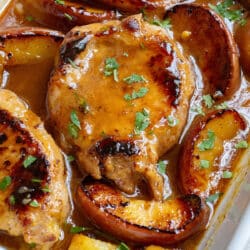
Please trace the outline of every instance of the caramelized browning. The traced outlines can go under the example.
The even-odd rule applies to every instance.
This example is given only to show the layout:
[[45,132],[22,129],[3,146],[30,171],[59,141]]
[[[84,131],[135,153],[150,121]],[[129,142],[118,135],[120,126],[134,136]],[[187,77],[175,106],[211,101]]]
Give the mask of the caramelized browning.
[[105,184],[98,182],[89,183],[85,182],[78,189],[76,201],[83,213],[97,226],[123,240],[145,245],[152,244],[156,244],[165,246],[182,240],[200,230],[204,228],[208,220],[208,209],[198,196],[194,195],[188,195],[171,200],[171,199],[161,202],[140,200],[138,199],[128,199],[118,191]]
[[[223,111],[218,111],[207,115],[205,118],[201,118],[194,121],[189,131],[182,147],[182,151],[180,153],[179,167],[180,185],[185,194],[196,194],[202,197],[207,197],[212,193],[219,193],[223,190],[223,186],[228,179],[223,179],[223,171],[229,171],[233,173],[234,167],[233,169],[236,154],[236,150],[235,146],[238,141],[244,139],[242,132],[246,129],[246,124],[242,117],[234,110],[225,110]],[[209,137],[209,132],[214,133],[214,139],[209,140],[213,142],[211,147],[203,149],[199,146]],[[202,163],[205,159],[207,165]]]
[[24,103],[13,93],[7,90],[0,90],[0,97],[1,101],[0,106],[0,178],[1,183],[0,198],[0,221],[1,219],[0,229],[14,236],[19,236],[23,235],[24,239],[27,243],[35,243],[47,249],[51,247],[60,237],[60,227],[68,212],[68,196],[65,181],[63,160],[60,152],[53,140],[46,132],[39,118],[26,108]]
[[[219,93],[222,95],[221,97],[229,99],[240,86],[240,76],[238,54],[236,45],[232,36],[221,17],[219,16],[209,8],[197,5],[187,4],[181,4],[183,5],[178,5],[167,11],[166,17],[170,18],[175,39],[181,43],[188,53],[194,56],[202,74],[204,84],[204,88],[203,92],[207,94],[215,95]],[[186,31],[187,36],[184,35]]]
[[[81,27],[77,27],[68,33],[61,47],[60,59],[56,69],[50,81],[48,96],[49,112],[56,137],[60,145],[67,151],[75,154],[80,168],[97,179],[104,177],[110,179],[124,191],[128,193],[133,193],[138,181],[143,180],[149,185],[150,191],[155,199],[161,199],[163,192],[163,179],[157,170],[157,159],[177,142],[187,117],[189,101],[193,91],[193,77],[189,62],[183,56],[164,30],[143,21],[140,15],[127,18],[122,21],[114,21],[103,24],[94,24]],[[115,61],[117,65],[117,76],[114,72],[106,76],[106,68],[107,60]],[[79,121],[76,137],[73,136],[68,127],[72,125],[72,111]],[[126,100],[126,95],[131,96],[142,89],[147,90],[142,96]],[[133,77],[140,80],[130,81]]]

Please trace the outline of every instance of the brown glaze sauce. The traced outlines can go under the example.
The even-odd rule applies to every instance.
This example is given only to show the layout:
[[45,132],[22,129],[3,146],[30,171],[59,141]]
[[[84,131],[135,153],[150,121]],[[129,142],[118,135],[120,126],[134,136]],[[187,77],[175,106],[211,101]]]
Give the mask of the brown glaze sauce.
[[[48,78],[46,73],[53,66],[46,61],[36,65],[32,65],[32,70],[29,65],[21,66],[10,66],[5,69],[5,74],[1,83],[1,87],[12,90],[25,100],[33,111],[37,114],[46,122],[47,113],[46,110],[46,94]],[[14,0],[7,10],[4,16],[0,18],[0,29],[13,26],[41,26],[33,20],[28,21],[28,17],[31,13],[24,12],[25,6],[23,0]],[[171,187],[171,197],[174,197],[180,193],[177,186],[176,175],[177,177],[177,164],[178,154],[181,144],[176,146],[162,158],[168,162],[166,177],[167,185]],[[89,226],[85,219],[75,207],[72,201],[72,208],[71,213],[67,221],[64,225],[64,235],[63,240],[59,241],[53,248],[54,250],[67,249],[71,241],[72,235],[69,231],[72,225],[85,226]],[[241,87],[237,94],[230,101],[231,107],[236,109],[247,116],[248,108],[250,103],[249,96],[249,87],[250,82],[246,79],[246,76],[242,76],[242,82]],[[75,194],[77,186],[82,181],[82,176],[75,164],[66,160],[66,164],[68,173],[68,185],[72,197]],[[16,238],[8,236],[4,234],[0,234],[0,245],[8,249],[31,249],[28,245],[24,243],[21,237]],[[113,151],[116,146],[112,144],[112,138],[105,138],[100,144],[95,147],[100,155],[105,155],[107,150]],[[174,247],[174,249],[194,249],[197,244],[202,237],[202,233]],[[86,234],[94,236],[98,238],[118,243],[119,242],[111,237],[94,229]],[[131,155],[136,150],[131,144],[129,148],[122,148],[123,143],[121,140],[121,149],[123,153]],[[195,115],[191,110],[189,117],[184,133],[187,131]],[[198,89],[192,99],[191,107],[194,101],[200,100],[199,95],[201,94]],[[77,53],[83,48],[84,44],[79,44],[76,51],[72,53]],[[201,4],[209,2],[205,0],[194,0],[193,2]],[[217,0],[210,0],[211,5],[221,2]],[[5,140],[4,135],[0,135],[0,142]],[[134,28],[132,23],[130,29]],[[104,149],[102,144],[105,144]],[[139,193],[138,195],[144,196]],[[169,79],[171,82],[173,79]]]

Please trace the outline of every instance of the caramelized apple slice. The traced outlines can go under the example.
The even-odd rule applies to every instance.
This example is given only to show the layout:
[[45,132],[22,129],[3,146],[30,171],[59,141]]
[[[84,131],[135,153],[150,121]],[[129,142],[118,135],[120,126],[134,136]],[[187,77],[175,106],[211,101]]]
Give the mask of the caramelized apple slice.
[[189,194],[191,193],[196,194],[202,197],[207,197],[212,193],[221,192],[226,179],[222,180],[223,178],[230,178],[233,170],[231,166],[234,159],[236,150],[235,145],[237,140],[241,140],[240,132],[245,129],[246,125],[244,121],[236,111],[232,110],[228,110],[224,111],[218,111],[209,115],[205,118],[195,120],[184,142],[180,156],[179,166],[180,182],[184,193]]
[[4,64],[9,66],[14,65],[35,64],[48,59],[54,59],[60,43],[63,39],[63,34],[59,32],[41,28],[23,27],[25,28],[15,28],[3,30],[0,31],[0,63]]
[[78,189],[76,203],[80,206],[82,213],[86,215],[95,225],[122,240],[145,245],[151,244],[166,245],[174,243],[184,239],[198,231],[204,228],[208,220],[208,210],[206,206],[198,196],[194,195],[189,195],[171,200],[167,200],[163,202],[152,201],[148,201],[137,199],[128,199],[120,192],[100,182],[82,184]]
[[[33,111],[40,115],[45,114],[45,104],[44,106],[48,79],[54,64],[55,55],[63,38],[63,34],[59,32],[40,28],[33,28],[28,27],[24,28],[18,28],[2,30],[0,32],[0,83],[1,87],[5,87],[12,90],[26,100],[32,100],[31,104]],[[25,91],[25,89],[29,89],[29,91]]]
[[65,31],[77,25],[87,24],[101,22],[105,20],[119,19],[122,16],[117,11],[113,10],[109,10],[105,8],[96,8],[91,6],[85,2],[80,3],[73,1],[65,1],[59,2],[52,0],[41,0],[37,1],[29,0],[24,0],[28,13],[32,11],[31,15],[35,17],[37,21],[44,25],[48,25],[49,27],[61,29]]
[[228,98],[233,95],[235,91],[239,88],[240,82],[240,78],[238,56],[237,48],[232,36],[228,30],[223,20],[214,12],[208,8],[201,6],[189,4],[182,4],[174,7],[168,11],[166,16],[171,19],[171,22],[174,36],[184,47],[188,52],[190,54],[195,57],[197,63],[200,68],[203,77],[204,85],[204,92],[213,95],[218,91],[222,93],[224,98]]

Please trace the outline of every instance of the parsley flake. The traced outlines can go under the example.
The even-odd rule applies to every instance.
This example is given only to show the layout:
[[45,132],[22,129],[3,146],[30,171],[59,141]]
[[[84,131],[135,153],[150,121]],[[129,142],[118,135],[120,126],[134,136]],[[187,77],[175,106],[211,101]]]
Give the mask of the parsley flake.
[[5,190],[11,185],[12,180],[10,176],[6,176],[2,178],[0,182],[0,190],[4,191]]
[[214,102],[213,97],[212,99],[211,95],[207,94],[209,95],[204,95],[202,98],[204,102],[206,107],[209,108],[211,108],[213,106]]
[[222,178],[225,179],[231,179],[233,177],[233,173],[231,171],[225,170],[227,171],[223,171]]
[[32,182],[37,183],[41,183],[43,181],[40,179],[32,178],[34,179],[31,179]]
[[195,107],[191,109],[191,110],[199,115],[205,116],[205,114],[201,106],[195,106]]
[[153,25],[159,26],[165,29],[167,29],[171,28],[171,23],[169,18],[168,18],[164,20],[162,20],[154,19],[152,22]]
[[210,162],[207,160],[200,160],[200,168],[207,169],[210,167]]
[[130,250],[130,249],[126,244],[122,242],[121,244],[120,242],[120,244],[117,248],[116,250]]
[[214,204],[219,198],[222,194],[223,193],[217,193],[213,194],[206,198],[206,202]]
[[207,139],[204,139],[199,145],[198,143],[198,147],[200,151],[204,151],[212,149],[214,147],[215,137],[215,133],[213,131],[209,130],[207,135]]
[[68,126],[68,130],[71,137],[75,139],[79,136],[78,135],[79,129],[72,123],[71,122]]
[[41,190],[45,193],[50,193],[52,191],[50,190],[48,185],[45,185]]
[[215,106],[215,107],[217,110],[221,110],[228,109],[228,106],[226,102],[224,102],[220,104]]
[[179,123],[178,119],[177,119],[173,116],[169,115],[167,118],[167,122],[170,127],[174,127]]
[[143,131],[149,126],[150,122],[149,115],[149,111],[144,108],[142,111],[143,112],[136,112],[135,125],[135,130],[134,128],[135,134],[139,134]]
[[74,18],[70,15],[66,13],[64,13],[64,15],[68,20],[72,21],[73,19]]
[[244,10],[242,9],[238,9],[230,8],[234,6],[234,1],[232,0],[226,0],[216,5],[209,4],[209,7],[213,10],[219,14],[224,18],[226,18],[231,21],[235,21],[239,23],[241,25],[245,25],[246,23],[246,19],[243,18]]
[[23,164],[24,168],[27,168],[34,163],[37,159],[37,158],[31,155],[30,155],[24,160]]
[[68,62],[71,64],[72,68],[79,69],[79,68],[74,61],[73,61],[69,58],[67,58]]
[[71,162],[75,160],[75,157],[71,155],[68,155],[67,158],[68,162]]
[[35,207],[35,208],[40,206],[37,200],[33,199],[35,200],[32,200],[29,204],[29,206],[34,207]]
[[55,3],[62,5],[64,5],[64,0],[55,0]]
[[163,175],[166,173],[167,161],[159,161],[157,164],[157,168],[159,173]]
[[138,98],[144,97],[148,92],[148,88],[143,87],[138,90],[140,91],[135,92],[137,91],[133,91],[131,95],[130,94],[126,94],[125,93],[124,98],[126,101],[130,101]]
[[70,233],[75,234],[83,232],[87,230],[88,230],[88,228],[77,226],[73,226],[72,228],[71,226]]
[[244,149],[248,148],[248,142],[243,140],[243,141],[238,142],[235,146],[236,149]]
[[26,16],[26,20],[30,22],[34,20],[35,19],[31,16]]
[[127,84],[138,83],[143,82],[141,83],[145,83],[149,82],[141,75],[137,74],[131,74],[130,76],[123,78],[123,81],[127,83]]
[[106,58],[105,62],[104,73],[105,76],[109,76],[113,75],[114,80],[117,82],[118,82],[118,71],[119,65],[115,58]]
[[15,205],[16,201],[14,195],[11,195],[8,200],[9,200],[9,204],[13,206]]
[[73,124],[79,129],[81,129],[81,127],[79,119],[75,110],[73,110],[70,115],[70,119]]
[[36,243],[29,243],[29,248],[33,249],[34,248],[36,247]]

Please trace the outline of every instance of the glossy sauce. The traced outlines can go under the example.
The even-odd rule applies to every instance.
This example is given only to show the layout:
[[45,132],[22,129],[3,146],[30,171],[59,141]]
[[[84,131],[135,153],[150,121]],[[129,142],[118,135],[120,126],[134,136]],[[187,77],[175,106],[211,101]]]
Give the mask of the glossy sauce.
[[[30,66],[10,66],[5,69],[4,77],[2,80],[1,87],[13,90],[16,93],[26,101],[34,112],[40,116],[45,122],[47,117],[46,108],[46,94],[48,78],[49,78],[47,72],[49,72],[53,65],[50,65],[45,61],[39,64]],[[10,7],[4,18],[0,19],[0,28],[11,26],[40,26],[34,21],[27,21],[27,14],[22,11],[21,0],[17,0]],[[177,173],[177,161],[180,144],[178,144],[162,158],[168,162],[167,171],[165,179],[167,183],[166,185],[171,187],[172,198],[180,194],[178,188],[176,179]],[[246,119],[249,119],[249,105],[250,101],[249,94],[249,83],[243,75],[240,89],[236,94],[229,102],[230,107],[235,108],[241,113],[245,115]],[[74,206],[72,201],[72,210],[68,220],[64,227],[65,234],[64,239],[56,244],[53,249],[67,249],[67,248],[73,235],[68,232],[73,223],[74,224],[80,226],[88,226],[85,219]],[[71,195],[74,196],[76,188],[82,179],[82,177],[74,163],[70,163],[66,161],[68,176],[68,186],[71,191]],[[15,238],[0,234],[0,246],[2,245],[9,249],[29,249],[26,244],[24,244],[21,238]],[[194,246],[199,242],[201,235],[197,235],[176,247],[193,249]],[[197,89],[192,99],[191,108],[194,102],[201,101],[199,97],[200,93],[199,89]],[[195,113],[191,111],[189,115],[189,119],[184,132],[185,133],[189,127],[195,115]],[[110,240],[110,237],[95,231],[95,236],[102,239]],[[201,0],[196,0],[195,3],[207,3],[207,1]],[[203,84],[197,77],[196,83],[198,86]],[[216,4],[219,0],[214,0],[210,3]]]

